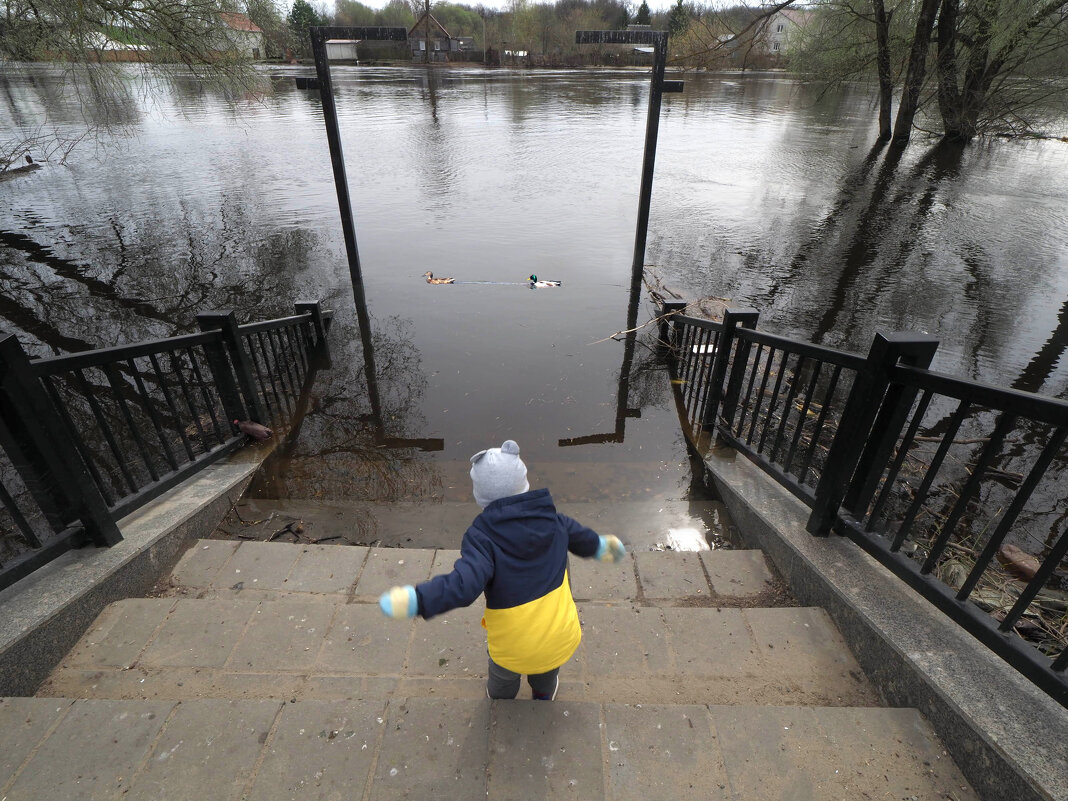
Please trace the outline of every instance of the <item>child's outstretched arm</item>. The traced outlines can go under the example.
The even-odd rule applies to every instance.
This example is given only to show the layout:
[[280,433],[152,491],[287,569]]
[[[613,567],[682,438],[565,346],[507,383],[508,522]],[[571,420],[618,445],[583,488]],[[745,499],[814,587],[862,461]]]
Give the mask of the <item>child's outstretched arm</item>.
[[567,531],[569,539],[568,550],[581,557],[598,559],[602,561],[619,562],[625,554],[626,550],[622,542],[614,535],[602,536],[571,518],[560,513],[559,518]]
[[450,573],[438,575],[414,587],[410,585],[394,587],[380,597],[379,604],[384,614],[390,617],[401,619],[413,617],[418,614],[427,619],[455,608],[468,606],[480,596],[493,575],[493,560],[487,545],[471,535],[470,531],[464,536],[461,546],[461,556]]

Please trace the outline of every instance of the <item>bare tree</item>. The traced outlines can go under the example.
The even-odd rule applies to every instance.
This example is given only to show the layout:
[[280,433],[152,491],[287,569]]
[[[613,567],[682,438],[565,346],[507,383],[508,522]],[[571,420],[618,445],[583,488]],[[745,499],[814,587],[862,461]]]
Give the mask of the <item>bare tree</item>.
[[[791,65],[813,76],[835,82],[877,75],[880,99],[880,136],[900,145],[907,143],[915,126],[929,126],[928,119],[941,120],[943,136],[963,143],[984,132],[1029,133],[1068,106],[1068,87],[1063,81],[1068,72],[1068,0],[918,0],[870,0],[870,9],[860,0],[824,0],[817,6],[816,17],[800,37]],[[891,101],[895,88],[900,87],[901,100],[891,132]],[[924,113],[924,106],[937,98],[937,115]]]
[[33,130],[15,132],[0,148],[0,172],[7,168],[30,146],[43,153],[67,153],[80,140],[116,123],[110,112],[122,108],[136,91],[151,91],[152,81],[130,82],[128,66],[119,62],[132,62],[142,75],[153,79],[191,75],[204,82],[227,91],[234,98],[265,91],[270,84],[253,67],[240,46],[238,34],[229,27],[223,13],[234,7],[219,0],[90,0],[3,0],[3,17],[0,21],[0,55],[10,72],[19,69],[17,62],[47,61],[59,64],[69,73],[68,87],[78,93],[85,124],[80,132],[72,135],[59,132],[46,121]]

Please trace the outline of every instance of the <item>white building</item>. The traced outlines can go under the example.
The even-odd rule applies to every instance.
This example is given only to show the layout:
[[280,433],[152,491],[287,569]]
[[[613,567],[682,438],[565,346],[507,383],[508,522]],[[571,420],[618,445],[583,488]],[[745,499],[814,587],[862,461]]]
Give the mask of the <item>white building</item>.
[[220,17],[227,28],[227,37],[229,45],[235,48],[243,58],[258,60],[265,57],[265,37],[263,32],[246,14],[237,12],[220,12]]
[[789,48],[790,37],[804,27],[807,23],[810,12],[804,9],[784,8],[769,18],[765,30],[764,41],[767,52],[773,55],[785,55]]

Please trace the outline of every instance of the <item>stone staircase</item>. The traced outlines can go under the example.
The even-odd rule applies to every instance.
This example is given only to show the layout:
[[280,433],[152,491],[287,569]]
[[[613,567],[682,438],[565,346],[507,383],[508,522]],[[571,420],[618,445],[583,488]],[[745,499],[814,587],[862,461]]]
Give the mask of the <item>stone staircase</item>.
[[572,559],[572,585],[583,623],[584,643],[563,670],[557,702],[488,701],[484,691],[486,656],[478,604],[428,621],[394,622],[383,619],[374,601],[389,585],[416,582],[451,567],[459,552],[447,549],[313,545],[216,539],[196,541],[153,597],[128,599],[109,605],[34,697],[0,700],[0,799],[434,799],[712,799],[967,799],[976,797],[917,711],[885,708],[823,610],[793,606],[757,551],[720,550],[688,553],[636,550],[617,566]]

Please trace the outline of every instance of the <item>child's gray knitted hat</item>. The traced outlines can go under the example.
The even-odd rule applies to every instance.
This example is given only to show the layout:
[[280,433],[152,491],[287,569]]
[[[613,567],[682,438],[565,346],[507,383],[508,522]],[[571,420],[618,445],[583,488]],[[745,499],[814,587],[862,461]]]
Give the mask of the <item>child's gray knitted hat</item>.
[[515,441],[506,440],[501,447],[484,450],[471,457],[472,466],[470,474],[473,484],[473,493],[476,501],[482,509],[497,499],[528,492],[527,468],[519,456],[520,449]]

